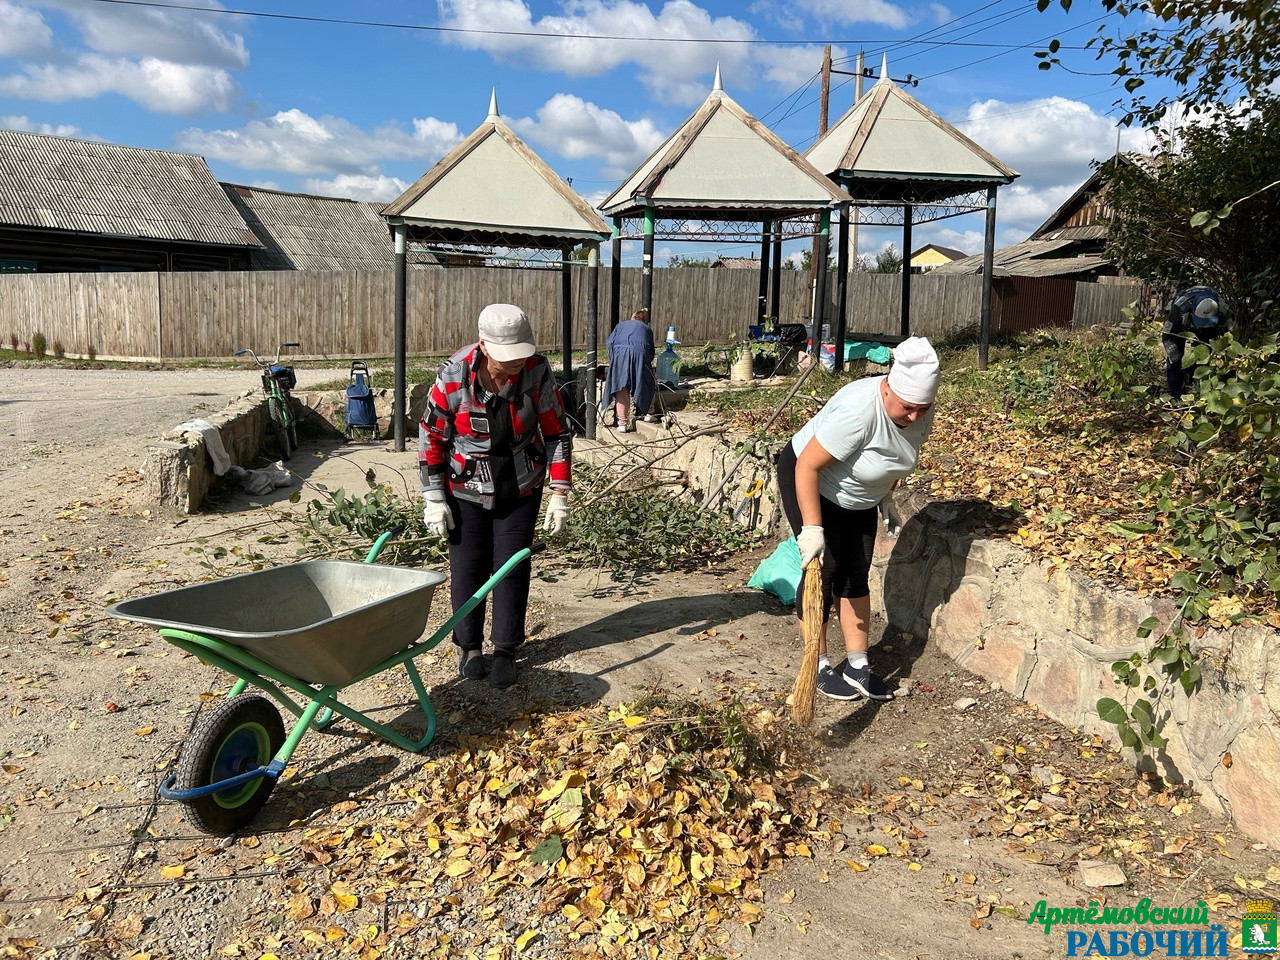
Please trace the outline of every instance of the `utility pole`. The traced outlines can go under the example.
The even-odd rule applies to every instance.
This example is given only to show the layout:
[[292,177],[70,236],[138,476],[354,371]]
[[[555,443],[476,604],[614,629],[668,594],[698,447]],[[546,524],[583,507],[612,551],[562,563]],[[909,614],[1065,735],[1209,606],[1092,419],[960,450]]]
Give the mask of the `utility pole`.
[[830,89],[830,81],[832,68],[831,55],[831,46],[827,44],[824,48],[821,75],[821,100],[819,122],[819,136],[824,135],[828,128],[828,109]]

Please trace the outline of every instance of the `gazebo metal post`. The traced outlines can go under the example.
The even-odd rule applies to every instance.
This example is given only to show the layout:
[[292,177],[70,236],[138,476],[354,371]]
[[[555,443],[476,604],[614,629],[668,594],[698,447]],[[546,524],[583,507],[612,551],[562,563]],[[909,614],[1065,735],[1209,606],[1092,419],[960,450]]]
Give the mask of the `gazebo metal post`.
[[988,187],[983,257],[978,370],[983,371],[987,369],[990,323],[992,285],[993,257],[995,239],[997,186],[993,184]]
[[652,308],[653,266],[655,222],[655,209],[651,206],[647,206],[644,212],[643,241],[641,306],[648,312],[649,320],[652,327],[654,320]]
[[598,331],[599,243],[592,243],[589,248],[588,261],[586,335],[586,372],[585,395],[582,399],[585,403],[585,432],[588,439],[595,439],[597,427],[597,401]]
[[847,297],[849,262],[849,252],[848,235],[850,219],[849,205],[841,207],[839,218],[839,245],[837,259],[837,307],[836,330],[834,340],[837,346],[834,359],[834,372],[841,372],[844,367],[844,344],[847,327]]
[[406,319],[407,289],[407,227],[398,224],[394,229],[394,371],[394,387],[392,411],[394,450],[402,453],[405,449],[406,377],[406,337],[407,323]]
[[824,209],[820,215],[819,231],[815,241],[816,273],[813,317],[815,356],[820,358],[823,320],[826,314],[827,262],[829,251],[830,226],[831,222],[830,210]]
[[913,206],[905,203],[904,208],[902,274],[900,320],[900,332],[903,337],[910,337],[910,263],[912,235]]
[[611,242],[610,308],[610,333],[617,326],[620,320],[621,275],[622,261],[622,220],[621,216],[615,216],[613,220]]
[[758,296],[757,303],[757,324],[762,325],[767,312],[766,305],[769,287],[770,232],[771,222],[767,219],[762,222]]
[[780,293],[782,262],[782,225],[780,221],[774,225],[774,235],[772,245],[772,252],[771,281],[772,285],[770,303],[770,313],[777,322],[780,318]]
[[563,363],[563,375],[567,380],[573,376],[572,359],[573,336],[572,331],[572,247],[565,246],[561,252],[561,326]]

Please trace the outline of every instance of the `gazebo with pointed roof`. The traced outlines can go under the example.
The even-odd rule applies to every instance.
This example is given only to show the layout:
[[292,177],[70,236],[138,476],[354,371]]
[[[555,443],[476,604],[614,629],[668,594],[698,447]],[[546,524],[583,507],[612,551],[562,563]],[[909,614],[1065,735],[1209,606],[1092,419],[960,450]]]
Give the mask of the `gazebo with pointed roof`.
[[[396,255],[396,385],[395,398],[396,450],[404,450],[403,430],[405,359],[406,246],[411,242],[434,248],[510,248],[560,252],[562,276],[562,346],[565,377],[571,374],[572,322],[570,263],[573,248],[584,243],[590,247],[589,266],[598,269],[598,245],[609,236],[609,227],[592,208],[500,119],[494,90],[485,121],[381,212],[394,236]],[[589,365],[594,363],[596,316],[587,318]],[[594,402],[588,405],[588,414],[594,413]]]
[[[993,251],[997,187],[1011,183],[1019,174],[935,114],[890,79],[886,55],[878,81],[806,151],[806,158],[850,195],[861,217],[868,210],[868,222],[903,224],[903,251],[912,250],[911,229],[914,222],[928,222],[985,209],[987,216],[981,326],[980,366],[985,366],[990,307],[990,259]],[[837,342],[842,342],[847,324],[846,298],[848,261],[846,237],[848,228],[847,211],[841,215],[841,245]],[[909,336],[910,273],[904,269],[902,284],[901,336]]]
[[[831,211],[848,204],[848,199],[818,170],[726,94],[717,65],[712,91],[700,107],[598,207],[605,216],[613,218],[613,264],[620,265],[622,239],[643,239],[642,306],[651,309],[654,238],[694,240],[735,240],[762,237],[760,314],[764,314],[771,244],[775,269],[773,313],[776,317],[781,241],[784,237],[814,235],[812,221],[817,217],[828,231]],[[619,317],[619,270],[614,269],[609,321],[615,326]],[[623,227],[628,219],[639,223],[639,234]],[[650,312],[650,323],[660,324]]]

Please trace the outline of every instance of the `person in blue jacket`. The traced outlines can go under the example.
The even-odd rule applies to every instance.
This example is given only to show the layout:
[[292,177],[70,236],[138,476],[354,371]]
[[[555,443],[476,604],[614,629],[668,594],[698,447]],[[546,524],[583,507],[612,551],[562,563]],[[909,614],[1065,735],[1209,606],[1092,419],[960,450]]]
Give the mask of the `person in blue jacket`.
[[655,345],[647,310],[642,308],[635,311],[630,319],[619,323],[607,339],[608,361],[606,392],[615,405],[617,427],[624,432],[634,432],[636,417],[648,415],[656,390],[654,370]]
[[[1200,284],[1178,292],[1168,306],[1162,333],[1162,342],[1166,357],[1166,377],[1169,394],[1177,401],[1184,394],[1188,372],[1184,367],[1184,359],[1187,343],[1196,341],[1209,343],[1227,330],[1231,315],[1230,309],[1215,289]],[[1189,374],[1194,377],[1194,366]]]

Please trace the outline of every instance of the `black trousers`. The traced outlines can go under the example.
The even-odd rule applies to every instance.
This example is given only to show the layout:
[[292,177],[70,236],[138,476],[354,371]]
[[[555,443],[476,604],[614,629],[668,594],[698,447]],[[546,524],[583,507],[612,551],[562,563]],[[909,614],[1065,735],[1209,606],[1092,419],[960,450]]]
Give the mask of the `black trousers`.
[[[516,553],[532,545],[541,499],[541,489],[490,510],[448,495],[455,525],[449,537],[451,607],[456,611],[467,602],[492,575]],[[491,640],[494,654],[512,656],[525,637],[525,620],[530,587],[531,565],[527,559],[510,572],[494,589],[489,598],[492,602]],[[483,645],[487,600],[477,605],[455,628],[453,642],[463,650],[480,650]]]
[[[869,596],[869,574],[877,536],[878,509],[874,507],[860,510],[846,509],[824,497],[819,499],[825,539],[825,549],[822,564],[823,594],[823,623],[829,620],[833,597],[856,599]],[[776,462],[778,484],[784,513],[794,535],[798,535],[803,525],[796,493],[795,475],[797,457],[788,442],[779,453]],[[804,574],[803,570],[796,600],[796,616],[803,621]]]

